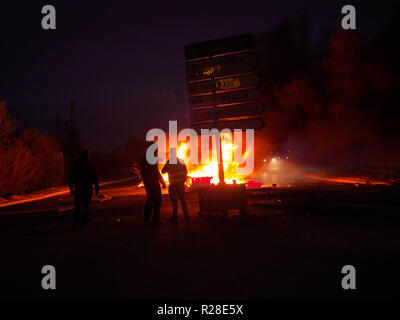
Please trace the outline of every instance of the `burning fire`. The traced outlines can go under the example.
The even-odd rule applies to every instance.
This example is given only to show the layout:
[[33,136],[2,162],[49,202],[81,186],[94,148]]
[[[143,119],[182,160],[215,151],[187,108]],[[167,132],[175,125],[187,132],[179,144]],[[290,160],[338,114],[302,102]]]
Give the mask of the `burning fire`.
[[[215,149],[212,150],[212,160],[207,164],[191,164],[188,156],[189,146],[185,143],[181,143],[178,148],[177,154],[178,158],[184,160],[188,170],[188,180],[186,183],[188,187],[198,182],[206,184],[219,184],[219,171],[217,157],[217,153]],[[230,184],[236,183],[239,184],[245,183],[244,176],[235,175],[236,168],[239,167],[239,163],[233,160],[233,155],[238,146],[224,140],[224,134],[221,138],[222,153],[225,183]],[[242,159],[246,159],[249,154],[250,150],[246,150]],[[168,173],[163,175],[164,180],[168,183]],[[143,186],[142,182],[139,186]]]
[[[187,183],[188,187],[196,182],[202,182],[208,184],[219,184],[219,177],[218,160],[211,160],[209,164],[201,165],[192,165],[189,161],[189,157],[187,156],[188,150],[188,145],[185,143],[181,143],[178,149],[177,154],[178,158],[183,159],[187,165],[189,178]],[[238,146],[232,143],[225,142],[222,134],[221,144],[222,146],[222,153],[225,183],[230,184],[236,183],[240,184],[243,183],[244,176],[237,176],[234,172],[239,165],[239,163],[233,160],[233,153]],[[212,159],[217,159],[217,152],[213,148],[212,153]],[[243,156],[244,160],[248,155],[250,150],[247,150]],[[166,182],[168,179],[167,174],[163,176]]]

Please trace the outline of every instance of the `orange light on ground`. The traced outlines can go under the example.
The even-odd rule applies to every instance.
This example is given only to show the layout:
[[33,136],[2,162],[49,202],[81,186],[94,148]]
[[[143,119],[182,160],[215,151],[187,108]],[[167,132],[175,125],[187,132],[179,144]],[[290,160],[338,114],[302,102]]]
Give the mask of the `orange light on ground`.
[[307,174],[306,177],[307,177],[314,180],[321,181],[337,183],[351,184],[355,184],[359,185],[359,184],[380,185],[390,185],[390,183],[382,181],[371,181],[365,178],[347,177],[338,177],[332,178],[320,176],[313,174]]

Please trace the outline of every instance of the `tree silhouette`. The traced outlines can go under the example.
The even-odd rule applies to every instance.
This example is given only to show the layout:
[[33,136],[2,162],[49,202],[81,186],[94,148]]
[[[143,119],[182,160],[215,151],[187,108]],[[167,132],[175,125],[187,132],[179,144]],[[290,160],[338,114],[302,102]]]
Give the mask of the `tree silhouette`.
[[0,105],[0,195],[6,195],[18,193],[28,192],[52,186],[61,185],[63,176],[63,157],[59,145],[55,140],[36,131],[27,130],[17,132],[17,127],[14,120],[9,118],[3,101]]

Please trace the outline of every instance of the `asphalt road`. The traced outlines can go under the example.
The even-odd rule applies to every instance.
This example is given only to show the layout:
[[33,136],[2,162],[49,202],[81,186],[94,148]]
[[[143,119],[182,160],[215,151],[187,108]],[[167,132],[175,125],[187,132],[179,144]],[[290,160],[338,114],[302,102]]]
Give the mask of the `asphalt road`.
[[[296,187],[249,193],[249,215],[241,216],[237,211],[224,215],[216,214],[198,215],[197,193],[187,193],[191,220],[185,223],[181,214],[177,225],[167,223],[158,227],[141,225],[145,197],[144,190],[126,182],[121,184],[105,186],[101,192],[113,197],[109,200],[93,202],[88,227],[73,229],[71,211],[67,209],[73,200],[69,196],[55,197],[0,210],[0,248],[1,252],[0,275],[0,297],[15,299],[27,298],[44,299],[75,298],[151,299],[316,299],[399,298],[400,280],[399,272],[400,224],[398,217],[398,188],[390,187],[360,190],[353,187],[322,186],[318,192],[315,186]],[[41,268],[45,265],[53,265],[56,269],[57,290],[43,290]],[[341,269],[345,265],[353,265],[356,269],[356,290],[343,290]],[[161,216],[165,222],[170,216],[171,206],[165,193]]]

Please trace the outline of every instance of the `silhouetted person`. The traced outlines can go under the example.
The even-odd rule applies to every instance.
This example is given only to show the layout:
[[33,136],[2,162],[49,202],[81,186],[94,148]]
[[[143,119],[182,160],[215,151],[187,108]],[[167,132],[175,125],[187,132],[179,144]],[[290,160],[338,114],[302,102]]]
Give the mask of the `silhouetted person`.
[[189,219],[189,217],[186,200],[185,189],[185,182],[187,178],[187,169],[185,164],[183,160],[177,158],[176,149],[171,147],[170,152],[170,156],[168,160],[162,169],[162,173],[168,173],[169,181],[169,194],[173,207],[173,215],[169,221],[175,222],[177,221],[178,203],[178,198],[180,201],[185,220]]
[[[163,178],[160,173],[158,169],[157,163],[153,164],[149,164],[145,155],[140,162],[140,168],[141,174],[145,188],[147,197],[145,207],[143,221],[145,223],[150,223],[151,215],[153,210],[152,223],[155,225],[161,225],[162,223],[160,220],[160,210],[162,199],[162,195],[161,191],[160,184],[165,188],[166,186]],[[159,152],[156,150],[154,154],[157,158]],[[148,145],[149,148],[154,142]]]
[[82,226],[86,226],[89,207],[93,193],[93,184],[95,188],[96,195],[98,195],[99,189],[98,177],[94,166],[88,159],[88,150],[83,150],[78,160],[72,165],[69,180],[69,184],[70,192],[74,197],[75,212],[74,213],[74,226],[78,226],[80,218]]

